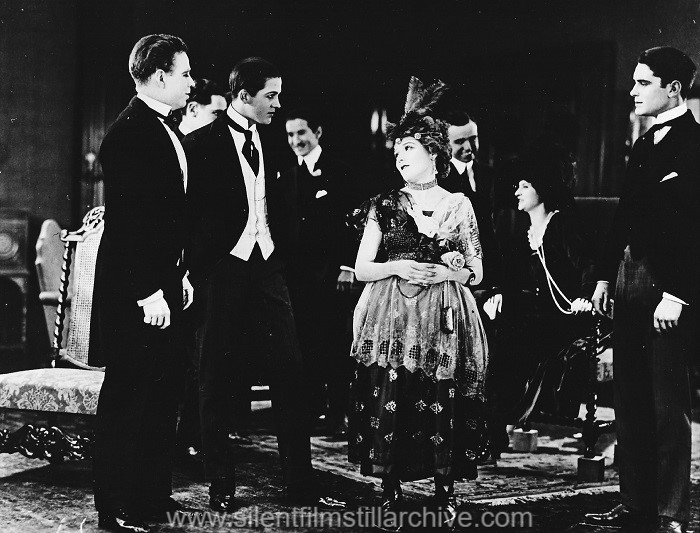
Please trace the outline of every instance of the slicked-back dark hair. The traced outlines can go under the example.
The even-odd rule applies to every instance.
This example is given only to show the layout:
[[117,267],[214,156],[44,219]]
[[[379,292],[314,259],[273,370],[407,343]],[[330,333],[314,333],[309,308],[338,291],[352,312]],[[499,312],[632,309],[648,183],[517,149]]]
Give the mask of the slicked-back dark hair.
[[134,46],[129,57],[129,71],[134,81],[141,84],[146,83],[151,76],[155,73],[157,69],[161,69],[165,72],[172,71],[174,56],[178,53],[187,53],[188,49],[183,40],[175,36],[164,34],[152,34],[141,38]]
[[472,118],[470,116],[466,111],[460,110],[454,110],[449,112],[445,114],[444,120],[451,126],[464,126],[472,122]]
[[238,62],[234,67],[229,77],[229,83],[233,98],[236,99],[240,91],[244,89],[252,96],[255,96],[265,85],[268,79],[281,77],[280,71],[270,62],[260,57],[248,57]]
[[661,46],[648,49],[643,52],[638,59],[638,63],[647,65],[655,75],[661,79],[661,84],[662,88],[675,81],[681,82],[681,90],[680,95],[684,100],[687,96],[693,84],[696,73],[696,66],[687,54],[675,48],[667,46]]
[[224,97],[225,93],[217,83],[208,79],[201,78],[197,80],[194,88],[193,88],[187,101],[188,103],[195,102],[204,105],[209,105],[212,101],[212,96],[217,95]]
[[289,121],[297,119],[305,120],[307,123],[311,131],[316,132],[319,127],[322,126],[322,121],[320,113],[305,107],[299,107],[301,108],[296,108],[285,114],[285,121]]

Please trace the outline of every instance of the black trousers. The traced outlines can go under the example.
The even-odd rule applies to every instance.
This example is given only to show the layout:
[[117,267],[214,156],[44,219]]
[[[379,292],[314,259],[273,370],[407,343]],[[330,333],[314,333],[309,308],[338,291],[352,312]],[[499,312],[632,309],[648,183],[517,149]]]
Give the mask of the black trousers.
[[208,297],[206,319],[203,330],[200,370],[200,402],[202,433],[202,448],[207,480],[222,479],[233,485],[235,466],[228,435],[232,427],[231,412],[231,393],[239,367],[245,366],[247,357],[251,357],[249,340],[244,338],[246,332],[256,336],[264,349],[259,353],[265,360],[265,377],[270,389],[284,482],[288,485],[307,482],[312,474],[310,452],[308,406],[301,356],[288,292],[281,262],[274,252],[266,262],[256,246],[249,260],[245,261],[230,255],[216,266],[208,281]]
[[296,272],[289,274],[289,290],[307,377],[310,383],[311,393],[311,410],[314,415],[327,414],[327,422],[330,428],[342,422],[348,413],[350,385],[354,372],[355,362],[349,355],[352,342],[351,326],[348,321],[360,295],[353,292],[337,292],[336,285],[337,270],[322,279],[317,279],[312,275],[304,275],[304,268],[298,268]]
[[[178,400],[182,384],[183,353],[178,312],[173,313],[171,325],[163,330],[143,323],[143,311],[134,303],[120,315],[96,325],[104,330],[102,348],[106,362],[106,369],[97,409],[93,468],[95,505],[98,511],[107,512],[119,509],[136,509],[158,504],[171,495],[172,460]],[[182,298],[180,288],[169,302],[170,308]]]
[[690,518],[691,408],[689,370],[695,344],[696,315],[692,306],[684,306],[677,328],[667,333],[656,333],[653,327],[653,313],[663,295],[644,259],[635,261],[627,250],[618,272],[614,312],[614,382],[616,425],[618,438],[616,459],[619,465],[620,485],[622,503],[630,509],[647,514],[667,516],[686,523]]

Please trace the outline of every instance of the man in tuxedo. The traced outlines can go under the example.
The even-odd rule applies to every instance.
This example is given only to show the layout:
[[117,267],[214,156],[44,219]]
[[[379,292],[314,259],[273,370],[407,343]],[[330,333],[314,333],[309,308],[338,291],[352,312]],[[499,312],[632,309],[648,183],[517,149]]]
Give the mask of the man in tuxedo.
[[352,180],[346,164],[332,157],[320,144],[323,128],[317,113],[309,109],[299,109],[287,114],[286,121],[287,142],[297,158],[297,164],[286,170],[281,178],[287,191],[286,195],[293,207],[294,253],[288,262],[288,278],[290,293],[306,369],[312,383],[312,409],[315,415],[323,412],[328,401],[326,433],[341,438],[346,434],[346,417],[352,364],[348,356],[351,340],[348,319],[356,298],[351,291],[338,291],[337,286],[342,267],[349,273],[347,266],[354,264],[356,244],[345,222],[345,215],[360,201],[357,180]]
[[269,125],[280,108],[281,76],[277,68],[262,58],[252,57],[240,61],[229,76],[233,100],[226,113],[207,126],[192,133],[185,141],[192,185],[188,194],[194,229],[193,247],[189,250],[191,276],[195,286],[203,285],[207,300],[200,367],[200,403],[205,476],[210,482],[210,507],[216,511],[231,511],[235,506],[235,467],[228,436],[230,431],[230,393],[236,371],[251,354],[245,338],[249,333],[263,346],[266,362],[265,377],[270,387],[283,476],[288,502],[311,505],[318,501],[310,457],[309,422],[301,355],[283,267],[283,257],[289,253],[290,233],[290,208],[280,183],[273,142],[259,126]]
[[[199,352],[198,343],[200,339],[198,331],[202,324],[205,302],[203,298],[198,298],[185,314],[186,327],[190,328],[190,332],[186,335],[186,350],[184,397],[182,398],[177,429],[177,449],[176,456],[180,463],[193,466],[199,466],[199,453],[201,446],[201,438],[199,418],[199,382],[198,378]],[[181,138],[195,130],[209,124],[227,109],[227,104],[224,92],[216,82],[202,78],[197,80],[181,113],[181,120],[178,127]]]
[[178,128],[183,136],[210,123],[226,110],[227,104],[224,92],[216,82],[203,78],[196,81],[195,87],[190,94],[186,105],[182,111],[182,119]]
[[129,69],[138,93],[109,129],[101,145],[100,156],[104,174],[106,201],[105,225],[96,263],[91,350],[107,366],[97,409],[94,459],[95,502],[101,527],[115,531],[147,531],[142,519],[165,518],[165,513],[180,507],[171,497],[171,458],[174,440],[178,385],[181,378],[182,354],[180,332],[182,312],[192,301],[193,295],[182,261],[186,230],[186,210],[187,164],[184,151],[177,137],[166,122],[169,111],[183,107],[193,85],[186,45],[181,39],[167,35],[149,35],[136,42],[129,59]]
[[684,532],[690,517],[691,405],[689,367],[695,345],[696,308],[700,300],[700,246],[698,242],[700,202],[700,128],[685,103],[697,69],[687,54],[671,47],[657,47],[642,52],[634,72],[632,95],[637,116],[655,117],[655,125],[634,143],[629,160],[624,186],[605,250],[596,266],[597,285],[592,299],[596,310],[602,313],[609,311],[610,285],[616,281],[614,307],[614,381],[616,424],[618,443],[616,458],[619,466],[621,505],[607,513],[586,515],[587,522],[598,525],[626,526],[635,531],[658,518],[656,532]]
[[506,371],[496,348],[495,319],[501,308],[502,300],[501,288],[502,268],[502,260],[500,248],[496,240],[494,224],[494,176],[491,168],[478,162],[479,141],[478,126],[465,111],[455,110],[447,114],[448,132],[452,153],[450,172],[441,185],[450,192],[462,192],[470,199],[476,216],[484,257],[484,277],[480,284],[472,288],[488,338],[491,356],[489,381],[488,426],[491,454],[490,462],[495,461],[508,446],[508,438],[505,429],[506,406],[499,405],[499,374]]

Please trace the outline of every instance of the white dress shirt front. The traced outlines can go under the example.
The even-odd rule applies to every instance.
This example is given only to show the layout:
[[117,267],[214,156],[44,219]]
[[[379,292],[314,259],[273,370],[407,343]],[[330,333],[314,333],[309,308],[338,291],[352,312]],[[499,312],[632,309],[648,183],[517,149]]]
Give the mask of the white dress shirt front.
[[463,176],[465,171],[467,172],[467,176],[469,180],[470,186],[473,192],[476,192],[476,184],[473,170],[474,160],[470,161],[466,163],[454,158],[450,160],[457,170],[461,177]]
[[262,147],[256,125],[248,126],[248,120],[230,107],[227,110],[228,116],[242,128],[252,130],[252,140],[258,152],[259,158],[259,170],[257,177],[242,152],[245,141],[245,134],[237,131],[229,125],[229,130],[233,138],[243,175],[248,203],[248,219],[245,227],[237,243],[230,253],[243,260],[248,260],[257,241],[264,259],[268,259],[274,250],[274,246],[269,229],[267,215],[265,172]]

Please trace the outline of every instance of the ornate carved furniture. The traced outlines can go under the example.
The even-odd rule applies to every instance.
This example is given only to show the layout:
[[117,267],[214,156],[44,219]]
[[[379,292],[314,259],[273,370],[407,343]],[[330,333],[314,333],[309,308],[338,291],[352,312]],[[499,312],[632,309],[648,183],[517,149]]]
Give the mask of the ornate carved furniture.
[[[55,220],[49,219],[43,222],[36,245],[36,257],[35,264],[40,292],[39,298],[42,305],[46,322],[49,344],[52,344],[53,334],[60,291],[63,256],[65,245],[61,238],[61,228]],[[64,301],[64,331],[68,330],[70,322],[70,303],[72,299],[72,279],[73,270],[71,270],[68,286],[68,294]],[[61,347],[64,348],[67,336],[63,334],[63,343]]]
[[[104,225],[103,221],[104,207],[93,208],[84,218],[82,228],[73,232],[61,231],[61,239],[64,243],[63,264],[55,324],[51,367],[23,371],[0,375],[0,409],[3,413],[16,411],[49,413],[55,419],[62,413],[81,415],[94,415],[104,375],[103,369],[89,365],[88,355],[95,262]],[[89,437],[68,435],[56,426],[43,427],[27,424],[16,431],[0,430],[0,452],[19,452],[29,457],[60,461],[66,457],[75,459],[91,457],[91,441]],[[65,348],[61,348],[65,321],[65,307],[72,264],[74,273],[73,278],[72,320]]]

